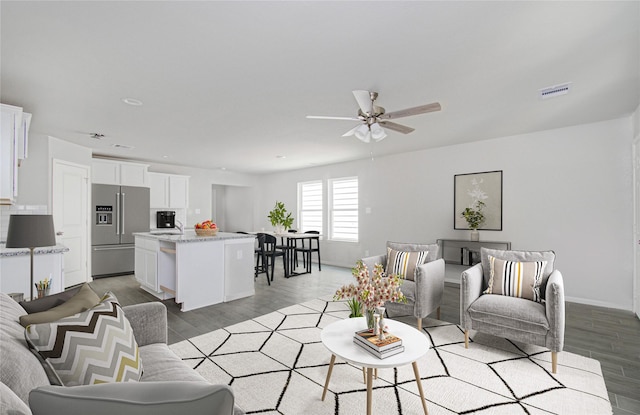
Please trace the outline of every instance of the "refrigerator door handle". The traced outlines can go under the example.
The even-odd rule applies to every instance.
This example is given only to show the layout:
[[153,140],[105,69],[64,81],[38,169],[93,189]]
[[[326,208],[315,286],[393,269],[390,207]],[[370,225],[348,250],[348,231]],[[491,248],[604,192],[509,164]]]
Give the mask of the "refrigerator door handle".
[[94,251],[108,251],[117,250],[130,249],[134,249],[135,247],[131,245],[119,246],[120,245],[115,245],[113,246],[96,246],[92,247],[93,252]]
[[121,215],[122,213],[121,222],[122,222],[121,233],[123,236],[125,233],[125,194],[123,191],[122,196],[122,206]]
[[119,235],[120,233],[120,192],[116,193],[116,210],[115,214],[116,218],[116,225],[115,230],[116,228],[116,234]]

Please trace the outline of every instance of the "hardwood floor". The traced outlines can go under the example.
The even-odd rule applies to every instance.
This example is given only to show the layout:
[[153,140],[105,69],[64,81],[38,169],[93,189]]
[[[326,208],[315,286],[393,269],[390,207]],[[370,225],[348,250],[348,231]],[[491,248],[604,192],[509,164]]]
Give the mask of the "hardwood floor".
[[[573,303],[566,303],[565,351],[593,358],[600,361],[611,403],[616,415],[640,414],[640,321],[632,312]],[[321,272],[314,263],[313,273],[284,280],[281,266],[276,268],[276,279],[269,287],[263,273],[255,282],[256,296],[182,313],[173,300],[162,301],[168,308],[169,342],[173,343],[277,310],[281,308],[333,293],[342,284],[354,282],[349,269],[324,265]],[[123,305],[152,301],[158,300],[140,288],[133,275],[127,276],[98,279],[91,283],[92,288],[100,294],[108,290],[112,291]],[[459,288],[457,284],[446,283],[440,319],[459,324]]]

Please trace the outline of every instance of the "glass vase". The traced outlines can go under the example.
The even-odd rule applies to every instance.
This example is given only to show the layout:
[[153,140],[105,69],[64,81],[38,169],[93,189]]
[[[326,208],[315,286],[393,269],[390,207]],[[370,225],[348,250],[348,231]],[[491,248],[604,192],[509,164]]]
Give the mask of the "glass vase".
[[367,328],[371,330],[374,328],[375,321],[374,317],[375,309],[373,308],[365,308],[365,315],[367,324]]

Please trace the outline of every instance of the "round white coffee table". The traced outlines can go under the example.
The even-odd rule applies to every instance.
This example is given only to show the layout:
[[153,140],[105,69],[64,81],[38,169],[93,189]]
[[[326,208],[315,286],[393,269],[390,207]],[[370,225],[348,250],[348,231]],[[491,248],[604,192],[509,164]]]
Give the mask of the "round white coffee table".
[[401,338],[405,350],[401,353],[381,359],[374,356],[354,343],[353,337],[356,331],[366,328],[366,322],[364,317],[360,318],[350,318],[333,323],[322,329],[321,336],[322,343],[332,354],[323,393],[322,400],[325,398],[336,356],[350,363],[367,369],[366,381],[367,385],[367,415],[371,415],[373,369],[398,367],[411,363],[415,376],[425,415],[428,414],[421,381],[416,361],[425,355],[430,348],[430,344],[425,335],[413,327],[400,322],[389,319],[385,319],[389,332]]

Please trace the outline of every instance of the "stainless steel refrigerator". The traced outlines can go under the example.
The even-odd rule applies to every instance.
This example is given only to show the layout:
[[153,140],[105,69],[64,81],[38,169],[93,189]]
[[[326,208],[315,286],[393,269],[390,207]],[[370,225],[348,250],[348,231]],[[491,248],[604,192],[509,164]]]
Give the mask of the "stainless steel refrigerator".
[[93,209],[92,232],[92,276],[95,278],[134,273],[134,245],[135,239],[132,233],[137,232],[148,232],[150,224],[150,199],[149,188],[99,184],[92,184],[92,205]]

